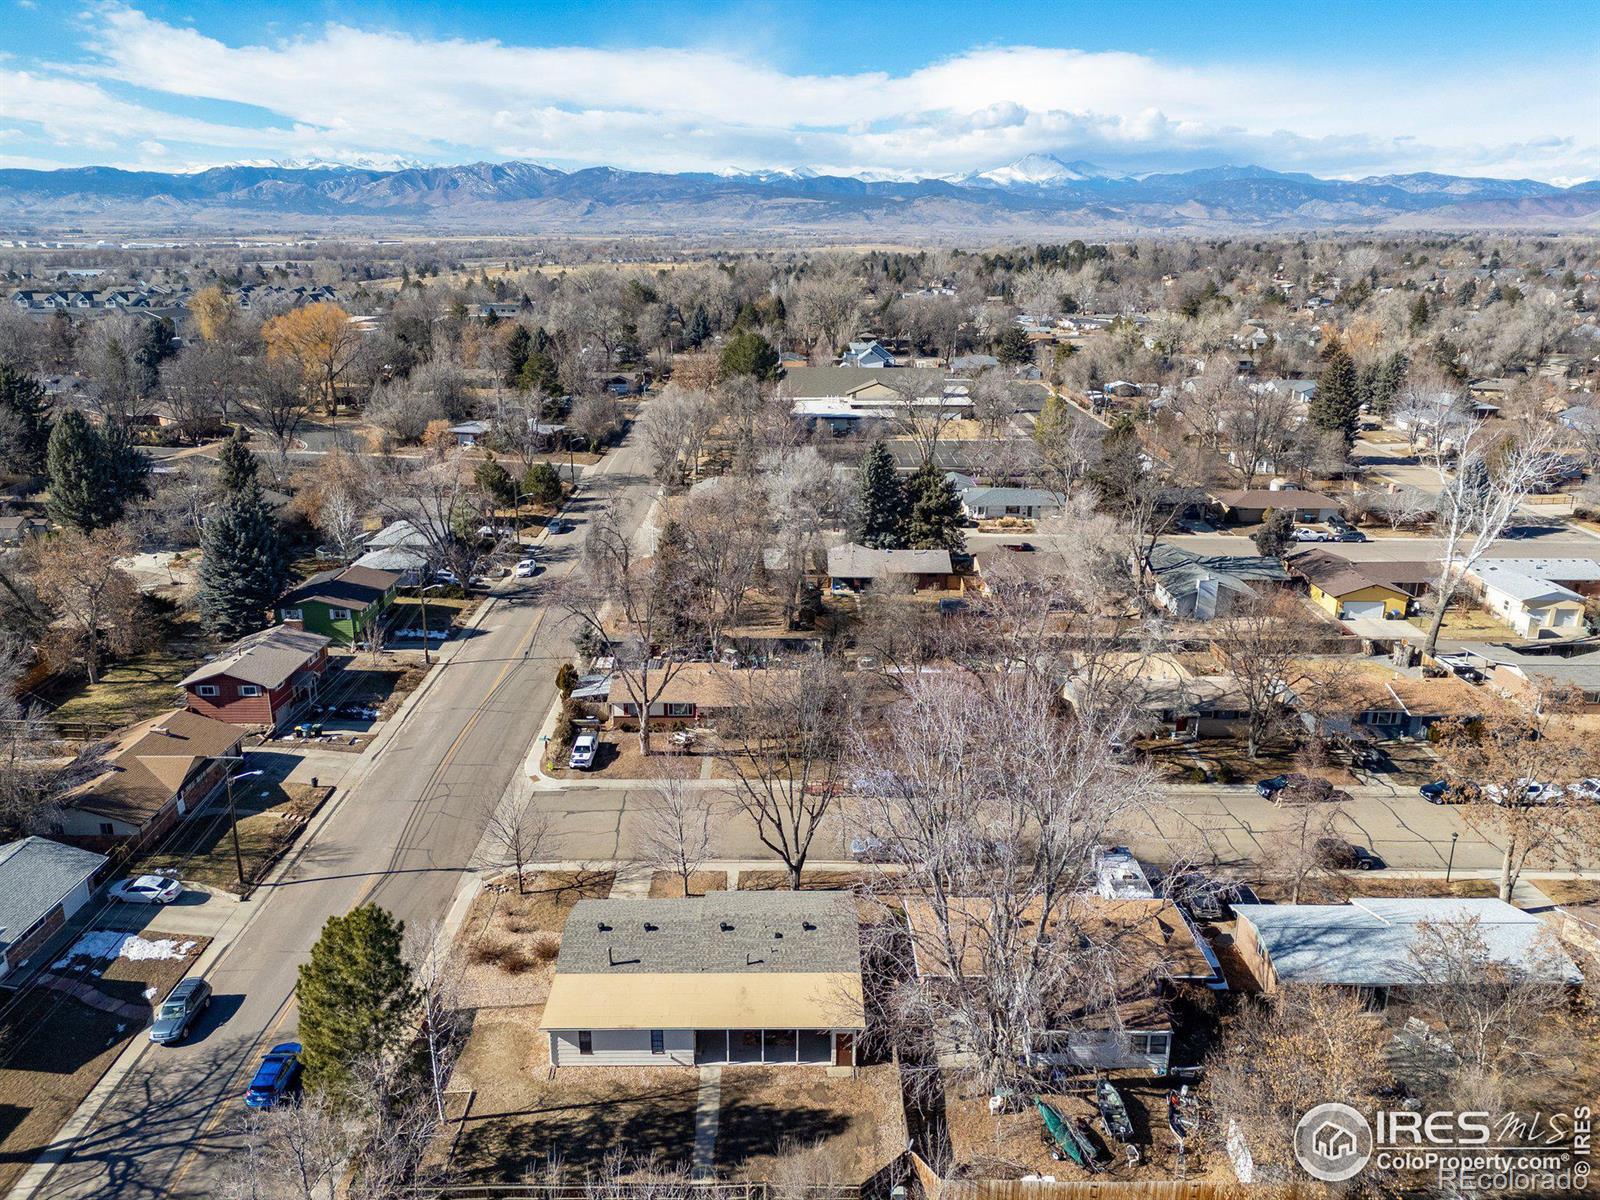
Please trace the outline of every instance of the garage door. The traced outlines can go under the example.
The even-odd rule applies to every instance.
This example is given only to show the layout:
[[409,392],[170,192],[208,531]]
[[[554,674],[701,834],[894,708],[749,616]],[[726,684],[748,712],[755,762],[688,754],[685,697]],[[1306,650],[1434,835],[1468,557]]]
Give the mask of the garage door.
[[1385,612],[1385,606],[1383,601],[1364,601],[1362,602],[1349,602],[1343,605],[1342,614],[1344,619],[1360,619],[1364,618],[1383,619]]

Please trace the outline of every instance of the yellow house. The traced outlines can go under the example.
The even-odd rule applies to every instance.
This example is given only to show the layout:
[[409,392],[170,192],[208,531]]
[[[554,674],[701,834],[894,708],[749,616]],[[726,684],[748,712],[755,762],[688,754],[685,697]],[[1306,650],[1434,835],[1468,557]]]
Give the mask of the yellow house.
[[1291,569],[1307,581],[1311,599],[1337,620],[1366,618],[1404,618],[1411,597],[1397,586],[1372,579],[1347,561],[1326,554],[1300,555],[1290,563]]

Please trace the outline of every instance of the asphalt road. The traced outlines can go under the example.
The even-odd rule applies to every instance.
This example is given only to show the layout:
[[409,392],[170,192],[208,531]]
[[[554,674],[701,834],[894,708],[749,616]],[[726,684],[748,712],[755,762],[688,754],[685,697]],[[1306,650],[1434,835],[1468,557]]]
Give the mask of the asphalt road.
[[179,1047],[147,1048],[35,1195],[51,1198],[213,1196],[243,1112],[242,1092],[263,1048],[294,1037],[297,1016],[292,996],[296,975],[327,918],[371,900],[389,909],[415,929],[443,918],[482,838],[487,817],[511,784],[554,698],[553,666],[570,655],[569,629],[539,598],[545,581],[573,569],[585,527],[584,512],[606,494],[621,496],[642,517],[649,486],[635,446],[627,442],[589,473],[571,531],[550,543],[545,574],[527,583],[503,585],[478,628],[432,676],[393,736],[349,773],[337,808],[274,886],[255,893],[260,911],[209,973],[215,999],[195,1034]]
[[[1490,556],[1508,558],[1594,557],[1600,554],[1600,537],[1564,524],[1521,525],[1491,547]],[[1325,549],[1351,561],[1436,561],[1443,551],[1440,538],[1379,535],[1360,543],[1304,543],[1306,549]],[[1195,553],[1229,555],[1252,554],[1256,552],[1246,530],[1227,533],[1172,535],[1161,540]],[[1023,540],[1043,550],[1065,548],[1076,540],[1076,535],[1051,533],[1047,527],[1032,533],[1008,535],[967,531],[966,539],[970,550],[980,550]]]

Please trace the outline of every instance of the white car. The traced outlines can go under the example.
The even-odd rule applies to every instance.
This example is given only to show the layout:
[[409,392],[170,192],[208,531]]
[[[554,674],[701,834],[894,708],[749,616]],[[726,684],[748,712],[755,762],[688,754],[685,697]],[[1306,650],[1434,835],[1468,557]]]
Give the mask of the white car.
[[1589,777],[1577,781],[1568,787],[1568,793],[1582,800],[1594,802],[1600,802],[1600,777]]
[[586,770],[592,767],[598,750],[598,736],[592,733],[585,733],[578,736],[574,742],[569,759],[569,768]]
[[1332,535],[1319,530],[1301,527],[1292,530],[1290,537],[1293,542],[1314,542],[1319,543],[1333,540]]
[[531,578],[537,573],[537,562],[535,558],[530,556],[519,560],[515,567],[515,574],[517,578]]
[[[1531,806],[1549,803],[1560,798],[1565,794],[1558,785],[1545,783],[1531,779],[1525,778],[1515,781],[1512,803],[1518,806]],[[1500,786],[1491,784],[1484,787],[1483,791],[1496,805],[1506,805],[1506,798]]]
[[153,904],[166,904],[175,900],[183,894],[184,888],[179,880],[157,875],[145,875],[132,879],[121,880],[109,887],[109,894],[115,899],[130,903]]

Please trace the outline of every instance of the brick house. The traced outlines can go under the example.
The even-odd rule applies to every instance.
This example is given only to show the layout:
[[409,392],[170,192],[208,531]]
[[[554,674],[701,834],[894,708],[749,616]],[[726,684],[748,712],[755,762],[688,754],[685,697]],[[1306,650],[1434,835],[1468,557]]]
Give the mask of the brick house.
[[231,758],[238,758],[246,732],[240,727],[181,709],[128,727],[117,738],[107,758],[108,770],[64,796],[56,832],[95,845],[127,843],[134,847],[160,837],[201,804],[222,784]]
[[246,637],[184,679],[180,686],[186,691],[188,710],[203,716],[254,729],[269,730],[278,727],[316,698],[327,663],[328,636],[301,629],[277,626]]
[[55,934],[93,895],[95,879],[107,863],[107,856],[32,835],[0,846],[0,979],[19,966]]

